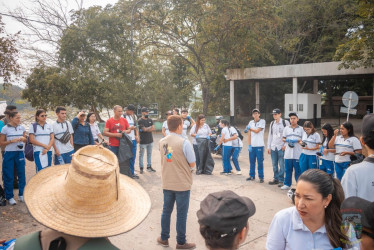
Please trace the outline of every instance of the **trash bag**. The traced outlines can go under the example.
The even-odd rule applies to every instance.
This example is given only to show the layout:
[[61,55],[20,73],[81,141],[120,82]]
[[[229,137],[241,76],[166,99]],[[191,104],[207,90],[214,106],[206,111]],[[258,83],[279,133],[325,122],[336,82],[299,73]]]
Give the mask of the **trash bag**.
[[132,174],[130,168],[130,160],[133,156],[132,149],[133,145],[132,141],[128,135],[125,134],[124,133],[120,139],[120,143],[118,157],[120,172],[122,174],[132,177]]
[[214,161],[211,155],[211,150],[209,146],[209,140],[205,138],[198,138],[196,140],[198,148],[199,156],[200,161],[198,166],[197,167],[196,174],[208,174],[208,175],[212,174],[214,167],[215,162]]

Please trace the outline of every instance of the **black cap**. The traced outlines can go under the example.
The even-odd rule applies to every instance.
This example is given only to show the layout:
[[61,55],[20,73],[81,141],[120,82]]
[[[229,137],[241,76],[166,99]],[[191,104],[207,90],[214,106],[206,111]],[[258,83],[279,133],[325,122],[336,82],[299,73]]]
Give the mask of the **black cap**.
[[144,107],[141,109],[141,112],[149,112],[148,108]]
[[173,115],[173,112],[170,110],[166,112],[166,115]]
[[275,108],[272,112],[272,114],[281,114],[281,110],[277,108]]
[[248,197],[240,196],[230,190],[226,190],[209,194],[200,204],[200,210],[197,211],[198,222],[203,225],[209,226],[212,229],[222,233],[223,234],[228,234],[237,232],[247,225],[248,218],[255,214],[256,210],[255,204]]
[[127,110],[135,111],[136,109],[134,105],[133,104],[130,104],[127,106]]
[[294,116],[298,117],[298,114],[296,112],[292,112],[291,113],[290,112],[288,116],[290,116],[288,117]]
[[256,112],[259,113],[260,113],[259,109],[256,108],[252,110],[252,114]]
[[365,116],[362,121],[362,135],[363,137],[368,136],[371,134],[369,133],[374,133],[374,114],[369,114]]
[[371,202],[367,200],[357,197],[350,197],[343,201],[343,202],[341,206],[341,211],[343,219],[354,219],[361,220],[357,223],[361,223],[362,226],[371,230],[374,230],[374,202]]

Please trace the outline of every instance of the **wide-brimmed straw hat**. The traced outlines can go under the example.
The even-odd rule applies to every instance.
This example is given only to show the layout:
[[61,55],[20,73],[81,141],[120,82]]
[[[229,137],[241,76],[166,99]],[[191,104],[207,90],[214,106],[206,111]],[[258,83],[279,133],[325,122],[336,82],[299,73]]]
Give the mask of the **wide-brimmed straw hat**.
[[134,180],[119,173],[118,161],[116,155],[101,146],[86,146],[74,153],[71,164],[55,166],[44,169],[34,176],[27,184],[24,195],[26,204],[32,216],[42,224],[50,228],[66,234],[83,237],[108,237],[126,232],[134,228],[144,220],[150,211],[151,203],[148,193]]

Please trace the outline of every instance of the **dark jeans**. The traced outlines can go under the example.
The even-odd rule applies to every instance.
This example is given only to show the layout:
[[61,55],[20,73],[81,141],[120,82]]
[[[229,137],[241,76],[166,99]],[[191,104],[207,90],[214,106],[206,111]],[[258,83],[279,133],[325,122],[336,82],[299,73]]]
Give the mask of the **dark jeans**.
[[118,158],[119,149],[119,145],[118,147],[114,146],[109,146],[109,148]]
[[187,216],[189,205],[190,194],[190,190],[186,191],[179,191],[165,190],[164,188],[163,192],[164,198],[163,209],[161,217],[161,239],[166,240],[170,238],[170,218],[173,210],[174,204],[176,201],[177,211],[177,222],[176,220],[177,242],[178,244],[182,245],[186,243],[186,224]]

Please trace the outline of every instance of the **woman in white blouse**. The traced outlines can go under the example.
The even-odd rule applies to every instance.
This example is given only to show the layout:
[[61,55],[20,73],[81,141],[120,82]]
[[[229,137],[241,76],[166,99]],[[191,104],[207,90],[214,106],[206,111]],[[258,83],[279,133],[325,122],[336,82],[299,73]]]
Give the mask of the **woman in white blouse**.
[[300,176],[297,183],[295,194],[295,206],[281,210],[274,217],[269,229],[267,237],[266,248],[270,250],[297,249],[332,249],[340,247],[342,248],[346,247],[347,237],[341,230],[342,216],[340,210],[340,206],[344,199],[344,193],[341,185],[338,179],[334,178],[323,171],[318,169],[309,169]]
[[99,138],[103,141],[105,142],[103,143],[108,143],[104,138],[100,131],[100,130],[96,122],[96,118],[95,113],[91,112],[87,114],[86,122],[88,122],[91,128],[91,132],[96,145],[99,145]]

